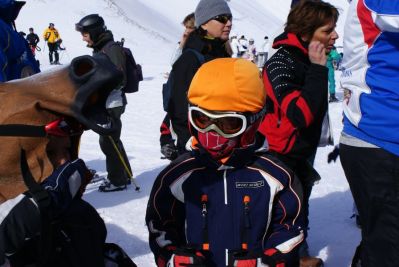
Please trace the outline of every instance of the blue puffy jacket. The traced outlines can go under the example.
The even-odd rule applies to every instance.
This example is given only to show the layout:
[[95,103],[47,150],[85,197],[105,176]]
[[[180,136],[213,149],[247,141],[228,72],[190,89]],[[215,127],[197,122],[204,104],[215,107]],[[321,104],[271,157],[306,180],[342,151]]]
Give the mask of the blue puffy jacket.
[[3,82],[15,79],[21,78],[22,70],[26,67],[30,67],[30,73],[35,73],[40,72],[39,66],[32,53],[27,42],[18,32],[13,29],[12,24],[18,14],[19,11],[22,6],[22,2],[10,0],[0,0],[0,82]]

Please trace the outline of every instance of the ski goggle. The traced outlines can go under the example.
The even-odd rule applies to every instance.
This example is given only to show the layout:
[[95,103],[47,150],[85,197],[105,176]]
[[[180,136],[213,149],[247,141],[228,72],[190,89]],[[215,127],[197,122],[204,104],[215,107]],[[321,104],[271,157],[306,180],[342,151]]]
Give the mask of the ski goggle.
[[49,123],[45,126],[45,132],[49,135],[57,136],[62,137],[74,136],[79,135],[83,133],[83,127],[78,122],[74,122],[66,119],[64,118],[60,118],[56,120]]
[[223,15],[219,15],[212,18],[212,19],[217,21],[223,24],[226,24],[227,22],[232,20],[232,15],[230,14],[221,14]]
[[245,115],[235,112],[210,112],[195,106],[189,106],[189,119],[192,126],[198,131],[204,133],[208,132],[212,130],[216,132],[222,136],[226,138],[232,138],[240,135],[246,130],[247,126],[247,118]]

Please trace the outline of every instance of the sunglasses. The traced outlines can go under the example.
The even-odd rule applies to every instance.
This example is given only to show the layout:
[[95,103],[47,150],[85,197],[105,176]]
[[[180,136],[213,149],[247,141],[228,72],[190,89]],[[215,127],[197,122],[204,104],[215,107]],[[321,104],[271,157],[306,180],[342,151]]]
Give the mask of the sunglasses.
[[198,131],[203,133],[208,132],[212,130],[216,132],[222,136],[226,138],[232,138],[238,136],[243,133],[246,129],[247,125],[247,118],[245,115],[235,112],[210,112],[195,106],[189,106],[189,119],[192,126]]
[[79,123],[69,120],[65,118],[60,118],[56,120],[49,123],[45,126],[45,130],[48,135],[50,135],[62,137],[74,136],[79,135],[83,133],[83,127]]
[[212,19],[217,21],[223,24],[226,24],[227,22],[232,20],[232,15],[230,14],[221,14],[223,15],[219,15],[212,18]]

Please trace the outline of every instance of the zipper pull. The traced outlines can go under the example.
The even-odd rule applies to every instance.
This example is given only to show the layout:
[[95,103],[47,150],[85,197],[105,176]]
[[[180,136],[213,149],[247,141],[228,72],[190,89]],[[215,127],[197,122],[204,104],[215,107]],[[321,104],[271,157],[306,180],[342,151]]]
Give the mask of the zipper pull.
[[203,230],[203,240],[202,249],[206,251],[209,250],[209,238],[208,233],[207,216],[208,212],[207,210],[208,196],[205,194],[204,193],[201,197],[202,209],[201,214],[202,212],[203,224],[202,228]]
[[251,228],[250,218],[249,215],[250,207],[249,209],[250,197],[247,195],[245,195],[243,199],[244,209],[244,226],[245,228],[243,229],[242,244],[241,246],[243,250],[247,250],[248,249],[248,245],[247,241],[249,233],[249,229]]

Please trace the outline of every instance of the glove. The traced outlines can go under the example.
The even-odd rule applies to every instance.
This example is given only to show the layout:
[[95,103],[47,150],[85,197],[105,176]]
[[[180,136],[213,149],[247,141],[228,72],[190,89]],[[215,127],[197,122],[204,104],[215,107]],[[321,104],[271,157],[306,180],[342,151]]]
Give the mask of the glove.
[[200,267],[206,267],[205,262],[205,258],[201,252],[197,250],[190,248],[183,247],[181,248],[177,248],[173,246],[166,246],[161,254],[157,259],[157,267],[181,267],[185,266]]
[[86,186],[91,179],[92,175],[88,169],[82,159],[78,159],[73,161],[68,161],[60,166],[48,177],[41,183],[42,187],[46,189],[50,195],[52,200],[52,205],[59,214],[66,209],[69,205],[72,200],[76,197],[81,197],[84,191]]
[[251,251],[243,250],[235,251],[230,253],[229,262],[229,266],[234,267],[232,266],[255,267],[285,267],[284,261],[282,259],[281,254],[278,250],[274,249],[269,249],[262,253],[258,253]]
[[339,155],[339,146],[335,146],[333,151],[328,154],[328,163],[331,163],[331,161],[337,162],[336,161]]
[[206,267],[205,262],[205,258],[203,254],[199,251],[191,248],[176,248],[178,249],[174,250],[172,255],[169,261],[167,266],[170,267],[182,267],[187,266]]
[[174,144],[175,143],[168,143],[166,144],[161,146],[161,152],[164,156],[166,159],[173,160],[177,158],[178,154],[178,150]]
[[262,257],[262,262],[267,265],[265,266],[274,267],[285,267],[285,262],[282,253],[278,250],[274,248],[271,248],[264,251],[264,255]]

